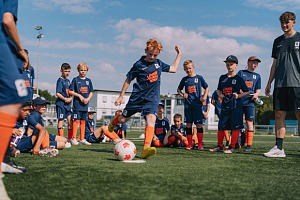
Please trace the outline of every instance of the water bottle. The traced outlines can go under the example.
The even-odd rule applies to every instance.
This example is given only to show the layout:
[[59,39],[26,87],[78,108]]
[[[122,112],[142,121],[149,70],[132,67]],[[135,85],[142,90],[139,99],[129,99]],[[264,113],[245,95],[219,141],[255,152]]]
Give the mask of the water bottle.
[[262,106],[264,102],[259,98],[258,97],[255,101],[257,104],[261,106],[261,104]]
[[17,146],[23,136],[23,135],[25,131],[24,127],[20,127],[19,129],[20,131],[20,135],[18,136],[12,136],[11,141],[11,145],[15,147]]

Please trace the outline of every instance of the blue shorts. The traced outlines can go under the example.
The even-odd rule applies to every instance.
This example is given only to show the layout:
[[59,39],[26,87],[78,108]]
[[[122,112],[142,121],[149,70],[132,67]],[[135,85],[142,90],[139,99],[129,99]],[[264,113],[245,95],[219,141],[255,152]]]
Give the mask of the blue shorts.
[[184,122],[186,123],[203,124],[203,119],[204,119],[202,111],[202,108],[196,108],[188,107],[184,106]]
[[89,135],[85,135],[85,138],[88,142],[93,143],[99,143],[104,139],[102,138],[95,138],[97,137],[93,134],[95,133],[90,133]]
[[16,148],[22,152],[28,152],[34,148],[34,145],[32,143],[32,136],[26,137],[25,135],[20,141],[16,147]]
[[62,120],[65,119],[72,114],[72,112],[63,108],[62,108],[58,106],[56,106],[57,118],[58,120]]
[[27,89],[25,85],[25,81],[22,79],[18,69],[17,68],[17,64],[16,59],[14,59],[12,54],[6,43],[0,43],[0,106],[11,104],[21,103],[24,102],[27,97],[28,94]]
[[255,117],[255,107],[247,106],[243,106],[243,112],[246,120],[250,121],[254,121]]
[[219,119],[218,126],[218,130],[233,130],[242,129],[243,127],[243,114],[242,107],[240,106],[236,106],[236,108],[229,111],[221,111],[221,115]]
[[146,116],[150,114],[157,114],[158,106],[157,104],[149,104],[147,105],[126,105],[125,109],[123,111],[122,116],[126,118],[130,117],[136,113],[140,112],[142,116]]
[[86,120],[88,115],[88,112],[86,111],[82,111],[74,110],[72,114],[72,119],[75,120]]
[[156,135],[155,133],[156,136],[160,141],[161,142],[163,143],[164,142],[165,134],[160,134]]
[[50,134],[49,135],[49,140],[51,141],[55,141],[56,137],[56,135]]

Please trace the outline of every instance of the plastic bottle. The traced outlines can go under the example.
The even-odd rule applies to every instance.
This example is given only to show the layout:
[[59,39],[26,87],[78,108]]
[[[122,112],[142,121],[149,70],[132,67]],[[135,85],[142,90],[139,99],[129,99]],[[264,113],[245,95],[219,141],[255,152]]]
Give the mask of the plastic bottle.
[[254,101],[259,105],[263,105],[264,102],[259,98],[258,98]]
[[12,136],[11,143],[12,146],[16,147],[20,141],[23,136],[23,135],[25,131],[24,127],[20,127],[19,129],[20,131],[20,135],[18,136]]

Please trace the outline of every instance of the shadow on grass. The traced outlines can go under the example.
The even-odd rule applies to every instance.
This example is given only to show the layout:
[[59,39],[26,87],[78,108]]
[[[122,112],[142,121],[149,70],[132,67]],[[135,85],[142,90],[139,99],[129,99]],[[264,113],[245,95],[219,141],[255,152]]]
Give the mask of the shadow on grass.
[[86,151],[91,151],[98,152],[111,153],[109,154],[113,153],[113,150],[103,149],[97,149],[87,148],[89,149],[83,148],[85,149],[81,148],[83,149],[79,149],[77,150]]

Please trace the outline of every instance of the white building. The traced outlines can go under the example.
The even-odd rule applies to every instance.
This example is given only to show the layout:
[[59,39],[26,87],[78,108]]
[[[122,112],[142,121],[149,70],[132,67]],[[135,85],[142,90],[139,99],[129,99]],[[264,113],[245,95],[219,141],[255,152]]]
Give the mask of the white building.
[[[173,119],[172,117],[177,113],[182,114],[183,117],[184,115],[184,99],[177,94],[172,94],[174,95],[168,95],[161,97],[161,101],[164,102],[165,106],[165,114],[168,119],[169,119],[171,124],[173,124]],[[206,121],[205,128],[208,130],[217,130],[218,121],[218,117],[214,114],[214,111],[215,107],[211,104],[210,103],[210,108],[208,118]]]

